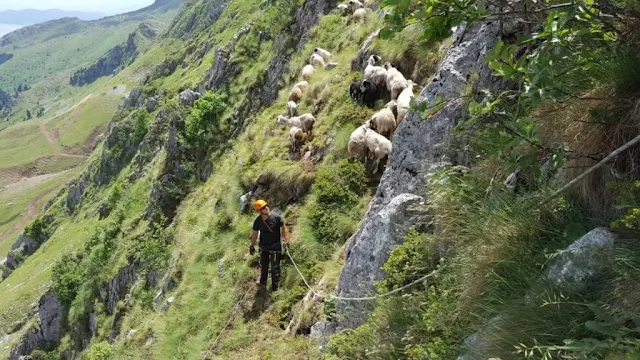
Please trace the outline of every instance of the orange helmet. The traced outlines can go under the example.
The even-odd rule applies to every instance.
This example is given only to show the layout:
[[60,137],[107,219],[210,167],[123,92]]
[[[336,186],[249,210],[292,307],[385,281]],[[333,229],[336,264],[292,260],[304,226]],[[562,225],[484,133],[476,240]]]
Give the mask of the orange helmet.
[[265,207],[268,206],[267,202],[263,200],[257,200],[254,204],[254,208],[256,211],[260,211],[261,210]]

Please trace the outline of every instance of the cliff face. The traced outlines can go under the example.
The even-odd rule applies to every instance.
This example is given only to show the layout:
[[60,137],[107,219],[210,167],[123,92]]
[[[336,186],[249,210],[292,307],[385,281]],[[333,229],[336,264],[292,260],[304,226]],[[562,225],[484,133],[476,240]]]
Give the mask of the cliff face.
[[[360,297],[375,293],[374,282],[383,278],[384,274],[381,269],[394,247],[402,243],[409,228],[422,225],[413,211],[412,206],[426,201],[427,179],[436,167],[446,163],[463,164],[467,162],[456,138],[451,134],[451,130],[459,123],[467,118],[467,104],[460,96],[474,74],[478,74],[478,88],[495,88],[496,84],[492,78],[485,60],[486,53],[499,40],[499,22],[474,23],[469,29],[461,27],[457,32],[455,41],[448,51],[431,83],[427,85],[416,99],[416,104],[426,103],[431,107],[443,99],[447,101],[434,116],[424,120],[419,113],[411,113],[395,132],[394,147],[377,191],[359,228],[348,244],[346,262],[342,271],[337,292],[340,297]],[[340,328],[354,328],[365,321],[372,305],[362,302],[350,302],[338,301],[337,308]]]

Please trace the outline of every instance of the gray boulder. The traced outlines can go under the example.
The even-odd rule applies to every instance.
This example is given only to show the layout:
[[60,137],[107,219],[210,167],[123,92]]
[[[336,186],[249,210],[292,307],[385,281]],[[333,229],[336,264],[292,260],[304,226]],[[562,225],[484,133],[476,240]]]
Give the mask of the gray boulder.
[[193,106],[196,100],[201,98],[202,94],[195,92],[191,90],[185,90],[179,94],[179,100],[182,105],[187,106]]
[[[466,30],[462,26],[458,31],[454,42],[449,49],[431,83],[427,85],[416,99],[417,104],[424,103],[430,106],[446,101],[437,113],[428,119],[422,119],[420,113],[410,113],[406,120],[402,122],[396,131],[394,139],[394,147],[377,191],[357,231],[347,245],[347,258],[339,280],[338,295],[345,297],[360,297],[375,293],[374,282],[385,277],[381,267],[387,260],[392,250],[404,241],[408,228],[419,225],[424,216],[411,218],[410,206],[425,201],[428,177],[439,167],[445,164],[467,164],[462,147],[463,142],[450,132],[458,124],[468,118],[467,103],[460,97],[473,74],[478,74],[478,87],[494,90],[500,85],[492,76],[484,57],[498,40],[500,26],[498,22],[475,23]],[[365,322],[372,305],[365,302],[348,302],[338,301],[336,308],[339,320],[339,328],[353,328]]]
[[44,348],[52,344],[56,344],[60,341],[62,334],[62,324],[63,306],[57,297],[53,292],[49,292],[41,297],[38,307],[38,325],[31,327],[23,337],[20,342],[13,347],[10,353],[9,360],[18,360],[23,357],[30,355],[36,348]]
[[331,336],[336,330],[336,323],[326,320],[322,320],[314,324],[311,328],[310,335],[309,335],[312,339],[320,341],[320,346],[321,350],[324,350],[328,344]]
[[154,111],[158,108],[159,104],[157,99],[154,97],[150,97],[145,100],[144,105],[145,109],[150,113]]

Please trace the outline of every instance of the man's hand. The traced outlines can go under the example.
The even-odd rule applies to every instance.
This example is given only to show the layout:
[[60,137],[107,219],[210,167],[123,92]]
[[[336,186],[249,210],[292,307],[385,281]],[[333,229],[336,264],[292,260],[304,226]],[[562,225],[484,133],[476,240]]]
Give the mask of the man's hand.
[[249,247],[249,251],[250,255],[255,255],[256,252],[255,247],[256,246],[252,245]]

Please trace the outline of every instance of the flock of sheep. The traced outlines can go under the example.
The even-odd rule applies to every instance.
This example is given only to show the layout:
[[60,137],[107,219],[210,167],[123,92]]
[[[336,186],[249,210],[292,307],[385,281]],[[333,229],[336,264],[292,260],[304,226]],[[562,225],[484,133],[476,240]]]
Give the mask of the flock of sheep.
[[[348,146],[349,156],[354,157],[368,156],[367,151],[373,154],[376,159],[373,175],[378,171],[380,161],[388,157],[392,149],[391,139],[398,125],[403,121],[407,114],[414,94],[414,83],[406,78],[392,63],[387,62],[382,66],[377,65],[382,59],[376,55],[372,55],[368,60],[364,73],[364,80],[353,82],[350,87],[350,95],[353,100],[374,109],[377,100],[384,99],[389,102],[351,134]],[[289,138],[292,152],[299,152],[301,146],[311,135],[316,119],[310,112],[297,116],[298,104],[303,97],[309,86],[309,81],[317,68],[329,70],[339,65],[330,61],[332,54],[327,50],[315,47],[308,63],[302,70],[301,75],[303,80],[295,84],[289,94],[287,105],[288,118],[281,114],[276,120],[276,124],[290,128]],[[338,9],[343,12],[351,9],[354,17],[364,18],[367,10],[359,0],[351,0],[346,4],[339,5]]]

